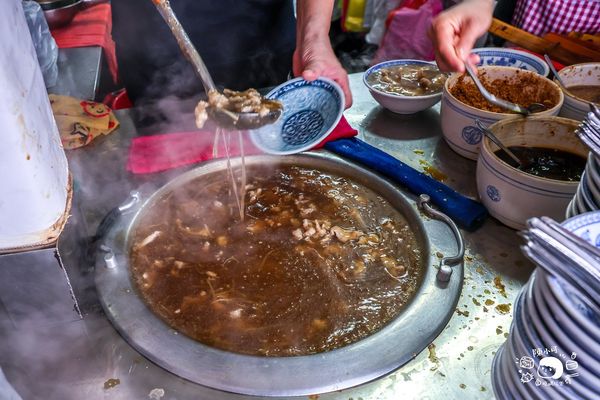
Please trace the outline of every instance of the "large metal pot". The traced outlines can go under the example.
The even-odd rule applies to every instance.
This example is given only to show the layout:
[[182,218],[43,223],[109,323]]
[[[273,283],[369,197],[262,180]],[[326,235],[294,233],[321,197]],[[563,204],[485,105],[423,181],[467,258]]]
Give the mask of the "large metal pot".
[[[307,356],[279,357],[248,356],[225,351],[207,346],[174,331],[149,309],[137,293],[130,278],[129,263],[130,239],[137,220],[165,194],[185,183],[202,176],[217,173],[226,173],[226,160],[215,160],[181,175],[145,199],[136,192],[130,200],[109,214],[100,229],[104,231],[96,266],[96,284],[100,300],[109,319],[129,343],[146,357],[173,373],[196,383],[229,392],[265,396],[297,396],[336,391],[370,381],[393,371],[412,359],[436,338],[446,325],[455,309],[463,282],[462,241],[455,225],[449,226],[439,220],[423,216],[413,201],[390,182],[363,168],[323,152],[282,157],[270,156],[254,156],[246,158],[247,166],[282,165],[300,166],[347,177],[356,183],[369,188],[384,198],[406,217],[417,238],[422,254],[424,269],[423,280],[414,297],[395,319],[382,329],[369,337],[339,349]],[[452,260],[456,265],[440,267],[439,253],[446,255],[459,256],[443,258],[442,264]],[[424,208],[427,213],[430,209],[426,204]]]
[[49,26],[52,29],[61,27],[69,24],[80,10],[99,4],[106,3],[110,0],[36,0],[40,5],[43,11]]

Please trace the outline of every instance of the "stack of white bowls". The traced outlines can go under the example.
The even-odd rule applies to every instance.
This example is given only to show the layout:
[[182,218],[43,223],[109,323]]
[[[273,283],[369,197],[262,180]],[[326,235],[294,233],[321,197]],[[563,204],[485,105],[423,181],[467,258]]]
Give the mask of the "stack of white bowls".
[[566,216],[568,218],[581,214],[592,211],[600,210],[600,159],[591,152],[590,152],[586,165],[585,170],[582,176],[575,195],[567,207]]
[[[492,381],[495,394],[498,399],[600,399],[600,308],[598,296],[594,298],[573,286],[567,280],[548,273],[553,267],[538,264],[544,268],[537,268],[514,302],[513,320],[508,339],[496,353],[492,367]],[[573,217],[560,225],[600,248],[600,211]]]

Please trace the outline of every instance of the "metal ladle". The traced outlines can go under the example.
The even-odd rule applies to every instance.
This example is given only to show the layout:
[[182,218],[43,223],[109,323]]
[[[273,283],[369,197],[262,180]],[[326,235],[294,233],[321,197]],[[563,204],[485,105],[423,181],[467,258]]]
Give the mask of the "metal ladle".
[[[175,15],[170,5],[169,0],[152,0],[160,14],[167,24],[176,39],[179,46],[183,54],[193,65],[204,87],[206,93],[214,92],[218,92],[213,80],[206,66],[201,57],[193,45],[185,31]],[[281,105],[277,108],[272,100],[263,99],[262,102],[273,102],[273,107],[265,116],[255,112],[235,112],[221,108],[207,107],[208,116],[212,119],[220,126],[227,129],[243,130],[256,129],[265,125],[274,123],[281,115]]]
[[490,130],[483,126],[483,125],[479,119],[475,119],[475,123],[477,126],[484,134],[487,137],[494,143],[503,151],[510,156],[512,160],[514,160],[517,164],[518,168],[521,168],[528,163],[526,163],[518,157],[501,142]]
[[527,116],[533,113],[545,110],[547,107],[540,103],[532,103],[526,108],[514,103],[498,98],[487,90],[478,78],[476,74],[471,67],[466,61],[464,64],[467,72],[485,99],[490,103],[502,108]]

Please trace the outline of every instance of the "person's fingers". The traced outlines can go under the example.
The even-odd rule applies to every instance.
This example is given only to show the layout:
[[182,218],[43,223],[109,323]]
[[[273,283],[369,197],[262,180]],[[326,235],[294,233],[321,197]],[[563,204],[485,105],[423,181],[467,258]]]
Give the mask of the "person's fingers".
[[303,71],[303,66],[300,49],[296,48],[293,54],[293,57],[292,72],[295,77],[297,77],[301,75]]
[[474,45],[477,38],[484,34],[487,28],[483,29],[482,27],[475,23],[471,20],[466,20],[461,27],[459,39],[457,45],[457,52],[460,57],[461,55],[465,61],[468,56]]
[[475,73],[477,73],[477,65],[479,64],[480,60],[480,59],[479,55],[472,53],[470,54],[469,54],[467,58],[467,62],[472,66]]
[[313,81],[318,78],[321,74],[316,71],[313,69],[305,69],[301,74],[304,80],[305,79],[307,81]]
[[345,107],[346,109],[351,107],[353,102],[352,94],[350,89],[348,75],[344,73],[344,77],[339,77],[336,81],[340,86],[344,94],[345,100]]
[[434,21],[431,30],[431,35],[434,46],[436,50],[436,58],[439,68],[443,71],[454,71],[463,72],[464,68],[462,60],[458,56],[454,44],[456,40],[456,31],[452,23],[446,18],[441,18]]

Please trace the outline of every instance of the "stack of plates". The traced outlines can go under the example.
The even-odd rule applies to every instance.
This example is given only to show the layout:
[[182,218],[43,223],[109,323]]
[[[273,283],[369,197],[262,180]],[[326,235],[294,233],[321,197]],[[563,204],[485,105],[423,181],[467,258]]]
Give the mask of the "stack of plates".
[[600,210],[600,159],[591,152],[590,152],[586,166],[586,167],[575,195],[567,207],[566,216],[568,218],[591,211]]
[[[600,308],[597,299],[591,299],[566,281],[547,273],[547,268],[537,268],[514,302],[513,320],[507,342],[499,349],[494,358],[492,368],[492,381],[495,394],[498,399],[600,399],[600,314]],[[600,248],[600,211],[575,217],[564,222],[561,226]]]

